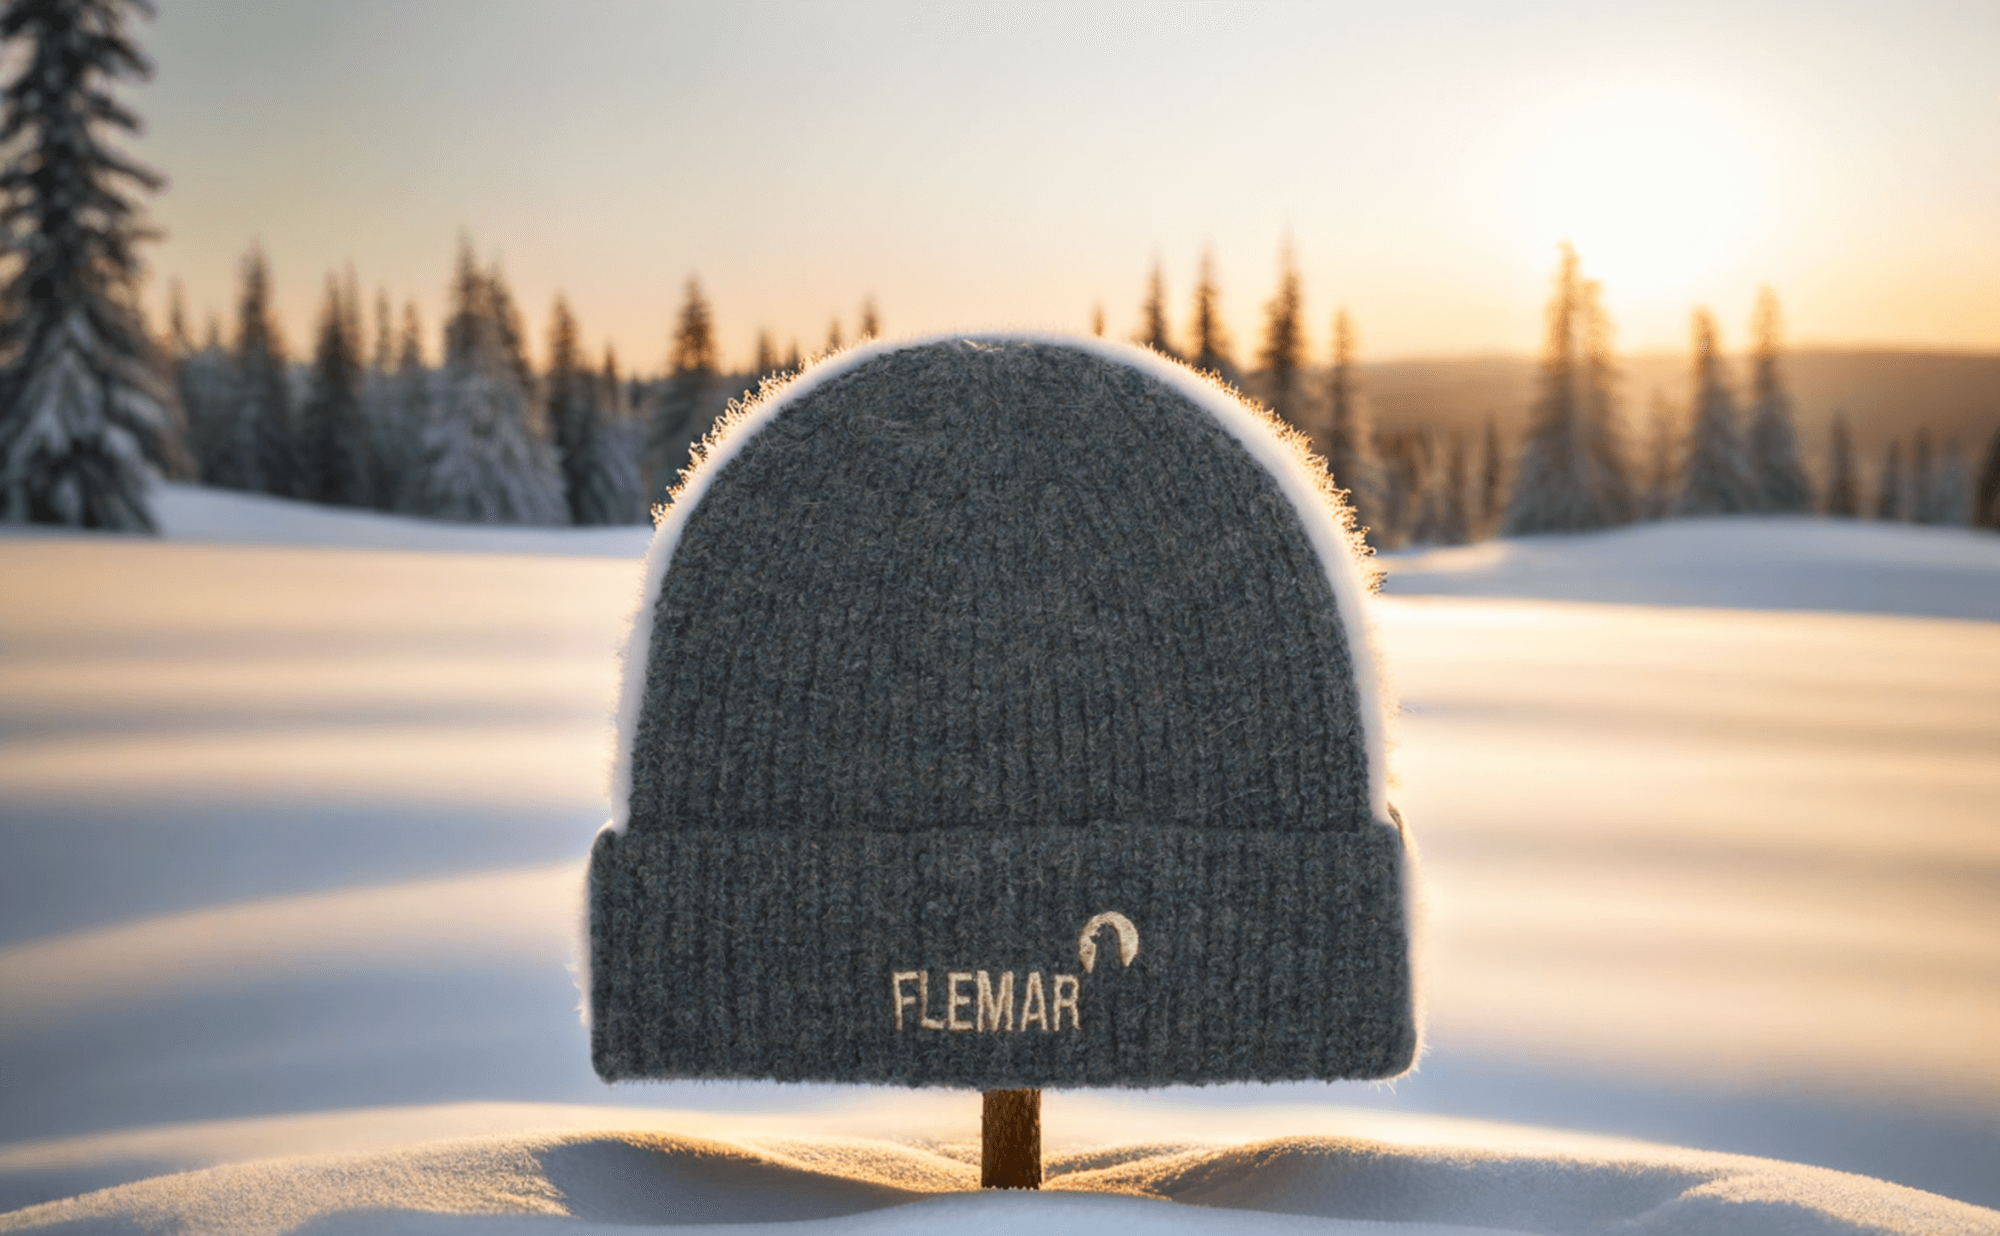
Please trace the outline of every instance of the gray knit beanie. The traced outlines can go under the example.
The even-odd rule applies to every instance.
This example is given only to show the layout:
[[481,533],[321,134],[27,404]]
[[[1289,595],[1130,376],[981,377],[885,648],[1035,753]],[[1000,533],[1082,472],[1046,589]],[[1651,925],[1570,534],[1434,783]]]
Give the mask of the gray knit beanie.
[[1345,514],[1293,440],[1229,392],[1152,353],[1103,341],[996,336],[875,345],[829,360],[735,413],[709,442],[656,533],[626,665],[613,820],[591,854],[588,990],[594,1066],[604,1079],[725,1077],[1012,1088],[1392,1076],[1415,1052],[1402,827],[1384,799],[1382,714],[1363,612],[1367,589]]

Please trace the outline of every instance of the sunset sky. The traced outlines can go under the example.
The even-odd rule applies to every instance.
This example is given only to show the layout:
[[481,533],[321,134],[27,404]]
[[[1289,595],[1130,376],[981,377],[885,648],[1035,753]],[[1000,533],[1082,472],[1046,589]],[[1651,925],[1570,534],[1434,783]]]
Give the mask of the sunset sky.
[[504,265],[539,351],[553,295],[566,292],[593,349],[612,343],[629,368],[658,370],[684,279],[697,272],[713,300],[726,359],[745,364],[760,326],[813,351],[836,314],[851,339],[859,303],[873,293],[891,334],[1003,324],[1085,330],[1099,302],[1115,335],[1134,331],[1147,270],[1161,260],[1178,331],[1202,249],[1214,249],[1239,357],[1249,359],[1287,234],[1303,271],[1314,355],[1323,357],[1335,308],[1349,309],[1368,357],[1533,351],[1559,241],[1574,241],[1629,351],[1684,348],[1690,308],[1713,307],[1729,348],[1742,346],[1757,287],[1776,288],[1796,342],[2000,350],[2000,5],[1981,3],[912,4],[532,2],[528,0],[160,0],[158,18],[134,30],[158,63],[154,82],[128,92],[149,128],[127,148],[171,178],[152,211],[169,238],[150,248],[152,307],[180,277],[197,327],[210,311],[231,322],[237,262],[254,239],[269,252],[293,349],[308,348],[326,273],[352,265],[363,289],[417,302],[433,351],[458,234]]

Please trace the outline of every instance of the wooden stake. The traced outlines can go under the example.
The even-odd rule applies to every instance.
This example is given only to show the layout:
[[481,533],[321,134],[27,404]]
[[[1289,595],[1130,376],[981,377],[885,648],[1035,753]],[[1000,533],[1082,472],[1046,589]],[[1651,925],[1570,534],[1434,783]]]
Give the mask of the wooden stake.
[[983,1093],[982,1144],[982,1188],[1039,1189],[1042,1179],[1041,1134],[1041,1093],[1039,1089],[989,1090]]

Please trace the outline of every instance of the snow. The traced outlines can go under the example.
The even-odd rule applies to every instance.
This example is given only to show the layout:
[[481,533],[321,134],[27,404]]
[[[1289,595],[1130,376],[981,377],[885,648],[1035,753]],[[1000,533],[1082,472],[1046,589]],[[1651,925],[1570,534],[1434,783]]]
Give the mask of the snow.
[[528,527],[414,519],[362,510],[324,507],[284,499],[166,482],[154,488],[154,509],[162,534],[170,540],[262,545],[635,558],[642,556],[654,530],[648,525],[582,528]]
[[1049,1094],[1044,1115],[1052,1188],[1040,1195],[970,1195],[979,1104],[973,1093],[703,1082],[605,1087],[590,1074],[570,966],[585,848],[605,817],[617,651],[638,589],[648,529],[556,530],[443,525],[169,486],[160,502],[167,540],[47,532],[0,537],[0,1210],[0,1230],[587,1231],[631,1223],[804,1224],[797,1236],[858,1230],[1429,1232],[2000,1232],[2000,921],[2000,760],[2000,538],[1952,530],[1757,518],[1695,521],[1393,556],[1376,632],[1402,701],[1389,790],[1424,847],[1429,900],[1422,958],[1432,1049],[1402,1082]]
[[1662,606],[1884,614],[2000,621],[2000,538],[1972,529],[1766,516],[1675,520],[1637,525],[1587,536],[1535,536],[1381,556],[1376,564],[1388,573],[1383,592],[1390,596],[1504,597]]
[[16,1213],[19,1230],[59,1231],[105,1222],[259,1232],[430,1232],[446,1228],[439,1217],[512,1217],[502,1230],[572,1232],[598,1225],[718,1226],[738,1233],[817,1220],[816,1232],[1051,1231],[1394,1233],[1404,1236],[1551,1231],[1704,1232],[1840,1231],[1991,1232],[1992,1211],[1839,1173],[1745,1158],[1639,1147],[1506,1150],[1447,1142],[1420,1148],[1348,1135],[1275,1138],[1234,1146],[1152,1146],[1051,1154],[1044,1192],[976,1194],[976,1154],[970,1145],[921,1147],[881,1140],[749,1138],[731,1141],[671,1133],[628,1131],[617,1133],[549,1133],[435,1141],[389,1151],[266,1159],[151,1179]]

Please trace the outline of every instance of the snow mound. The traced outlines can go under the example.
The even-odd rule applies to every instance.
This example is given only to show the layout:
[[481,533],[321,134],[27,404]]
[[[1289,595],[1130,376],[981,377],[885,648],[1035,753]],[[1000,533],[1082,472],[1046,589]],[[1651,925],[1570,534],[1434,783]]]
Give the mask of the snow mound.
[[502,526],[416,518],[176,483],[160,483],[152,492],[154,514],[162,535],[168,540],[308,547],[415,550],[637,558],[643,556],[653,531],[650,525],[583,528]]
[[1861,613],[2000,620],[2000,536],[1966,529],[1785,517],[1750,516],[1663,521],[1589,534],[1533,536],[1446,548],[1380,555],[1385,594],[1523,598],[1655,605]]
[[717,1140],[657,1132],[581,1132],[452,1140],[364,1153],[237,1163],[137,1182],[0,1216],[0,1231],[194,1231],[264,1236],[295,1232],[586,1231],[602,1225],[723,1225],[746,1232],[781,1223],[798,1236],[853,1231],[1170,1232],[1577,1233],[1901,1233],[1942,1236],[2000,1233],[2000,1213],[1863,1177],[1773,1161],[1656,1147],[1527,1153],[1493,1145],[1423,1149],[1367,1139],[1298,1137],[1234,1145],[1073,1151],[1051,1157],[1047,1188],[1039,1194],[974,1193],[977,1169],[949,1147],[925,1148],[869,1139]]
[[[608,1230],[604,1207],[644,1186],[694,1223],[724,1176],[821,1206],[792,1235],[950,1225],[973,1231],[1451,1231],[1994,1231],[1999,1200],[2000,832],[1999,608],[1974,621],[1793,611],[1757,574],[1796,569],[1818,597],[1875,580],[1858,609],[1964,616],[2000,575],[2000,539],[1946,529],[1769,519],[1700,521],[1392,556],[1390,591],[1479,594],[1385,598],[1375,620],[1402,697],[1397,800],[1425,843],[1433,1054],[1402,1083],[1047,1095],[1053,1185],[1109,1192],[968,1196],[978,1104],[966,1093],[695,1082],[606,1089],[591,1072],[570,973],[580,860],[603,819],[618,649],[638,591],[647,530],[509,529],[436,523],[168,486],[169,539],[21,529],[0,531],[0,1203],[0,1230]],[[175,536],[329,547],[307,550],[174,542]],[[659,1147],[694,1139],[726,1147],[722,1159]],[[1542,599],[1564,591],[1643,606]],[[1655,1143],[1528,1128],[1598,1129]],[[626,534],[630,552],[587,549]]]

